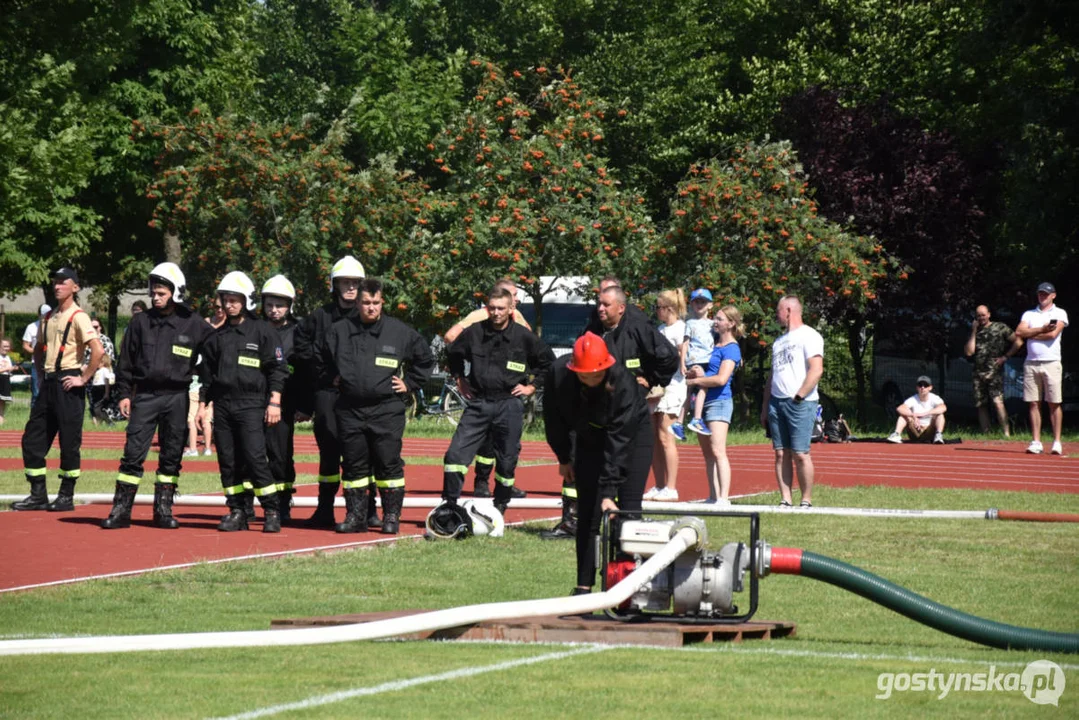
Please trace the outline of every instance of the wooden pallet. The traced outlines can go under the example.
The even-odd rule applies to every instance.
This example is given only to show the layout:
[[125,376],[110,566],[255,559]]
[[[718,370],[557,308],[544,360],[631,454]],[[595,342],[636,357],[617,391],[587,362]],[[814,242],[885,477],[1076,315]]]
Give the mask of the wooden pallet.
[[[492,640],[519,642],[564,642],[675,647],[711,642],[740,642],[744,640],[767,640],[784,637],[793,637],[796,633],[796,624],[788,621],[758,621],[736,624],[692,624],[669,621],[616,621],[600,615],[527,618],[486,622],[433,631],[405,634],[401,638],[441,640],[449,639]],[[387,612],[273,620],[271,626],[278,629],[341,625],[377,621],[424,612],[419,610]]]

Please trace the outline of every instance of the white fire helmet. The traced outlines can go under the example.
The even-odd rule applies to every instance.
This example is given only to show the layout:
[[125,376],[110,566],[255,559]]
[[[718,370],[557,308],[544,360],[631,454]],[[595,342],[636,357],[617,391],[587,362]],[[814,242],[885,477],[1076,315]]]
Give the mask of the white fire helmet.
[[504,533],[504,520],[501,514],[494,506],[492,501],[466,500],[459,503],[447,501],[435,507],[428,515],[426,521],[426,536],[431,539],[462,539],[472,535],[481,536],[501,537]]
[[169,262],[159,264],[152,269],[149,275],[148,286],[151,296],[154,284],[164,284],[171,287],[173,295],[173,301],[179,303],[184,301],[186,293],[186,280],[184,274],[176,264]]
[[216,291],[218,294],[223,293],[233,293],[243,295],[246,301],[246,309],[250,311],[254,310],[256,306],[255,297],[255,286],[248,276],[242,272],[238,271],[233,271],[228,273],[223,277],[218,286]]
[[460,504],[465,509],[472,521],[472,534],[478,536],[503,537],[505,528],[504,516],[494,505],[492,499],[473,499],[464,501]]
[[296,295],[294,285],[283,275],[279,274],[268,279],[262,287],[261,294],[264,299],[266,295],[271,295],[285,298],[290,301],[294,301]]
[[363,266],[355,257],[348,255],[336,261],[332,268],[331,273],[330,284],[332,289],[336,278],[342,278],[365,279],[365,272]]

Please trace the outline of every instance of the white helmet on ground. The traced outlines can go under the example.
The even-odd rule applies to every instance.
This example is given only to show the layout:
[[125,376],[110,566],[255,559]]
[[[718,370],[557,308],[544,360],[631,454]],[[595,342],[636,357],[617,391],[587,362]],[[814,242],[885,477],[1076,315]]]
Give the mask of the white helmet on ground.
[[246,309],[250,311],[255,309],[256,305],[254,296],[255,294],[255,286],[248,276],[242,272],[238,271],[233,271],[228,273],[223,277],[218,286],[216,291],[218,294],[223,293],[231,293],[243,295],[246,301]]
[[153,284],[164,284],[171,287],[173,295],[173,301],[178,303],[183,302],[186,292],[186,280],[184,274],[175,263],[165,262],[159,264],[152,269],[149,275],[148,288],[151,295],[153,291]]
[[333,266],[331,272],[331,288],[336,278],[344,278],[365,279],[365,272],[363,266],[355,257],[348,255],[338,260]]
[[472,534],[478,536],[503,537],[505,526],[503,515],[494,505],[491,499],[472,499],[463,501],[461,505],[472,521]]
[[283,275],[279,274],[272,277],[266,281],[261,290],[261,294],[263,298],[268,295],[272,295],[285,298],[291,301],[295,300],[296,293],[293,284]]
[[430,511],[425,521],[426,529],[426,537],[430,539],[444,539],[465,538],[472,534],[472,521],[467,511],[454,501],[444,501]]

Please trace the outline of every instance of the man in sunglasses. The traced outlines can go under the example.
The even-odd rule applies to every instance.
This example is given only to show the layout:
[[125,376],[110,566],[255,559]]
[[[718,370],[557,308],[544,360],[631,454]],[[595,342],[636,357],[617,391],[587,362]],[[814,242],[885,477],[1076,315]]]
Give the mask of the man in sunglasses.
[[898,416],[895,431],[886,439],[892,443],[901,444],[904,430],[911,441],[924,442],[932,439],[932,444],[944,444],[943,434],[945,423],[946,404],[942,398],[932,392],[932,380],[924,375],[917,378],[917,392],[896,408]]

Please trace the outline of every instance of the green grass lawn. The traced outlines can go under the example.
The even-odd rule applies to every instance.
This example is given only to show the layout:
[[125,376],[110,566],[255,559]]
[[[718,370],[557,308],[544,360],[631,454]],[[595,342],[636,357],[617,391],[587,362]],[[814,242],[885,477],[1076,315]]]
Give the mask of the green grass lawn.
[[[1074,656],[990,650],[926,628],[845,591],[804,577],[774,576],[762,580],[759,618],[798,622],[794,639],[676,649],[614,648],[593,652],[564,647],[480,643],[374,642],[311,647],[0,658],[0,717],[217,717],[358,690],[360,695],[282,713],[280,717],[473,717],[493,712],[512,717],[692,717],[737,714],[753,717],[908,717],[912,715],[1075,717],[1079,712],[1079,661]],[[263,629],[275,618],[459,605],[566,595],[574,580],[572,544],[540,541],[536,525],[529,525],[502,538],[439,543],[411,540],[354,551],[224,564],[0,595],[0,634],[6,638]],[[1002,622],[1067,632],[1079,629],[1079,536],[1071,525],[807,516],[794,513],[762,518],[762,537],[774,545],[801,547],[848,562],[957,609]],[[1019,692],[953,692],[942,699],[930,692],[895,692],[888,700],[877,700],[879,673],[1022,672],[1026,663],[1043,657],[1064,666],[1067,685],[1058,709],[1035,706]],[[942,508],[988,507],[1079,512],[1079,496],[956,490],[821,487],[821,503],[846,506]],[[743,536],[744,521],[710,519],[710,546]]]

